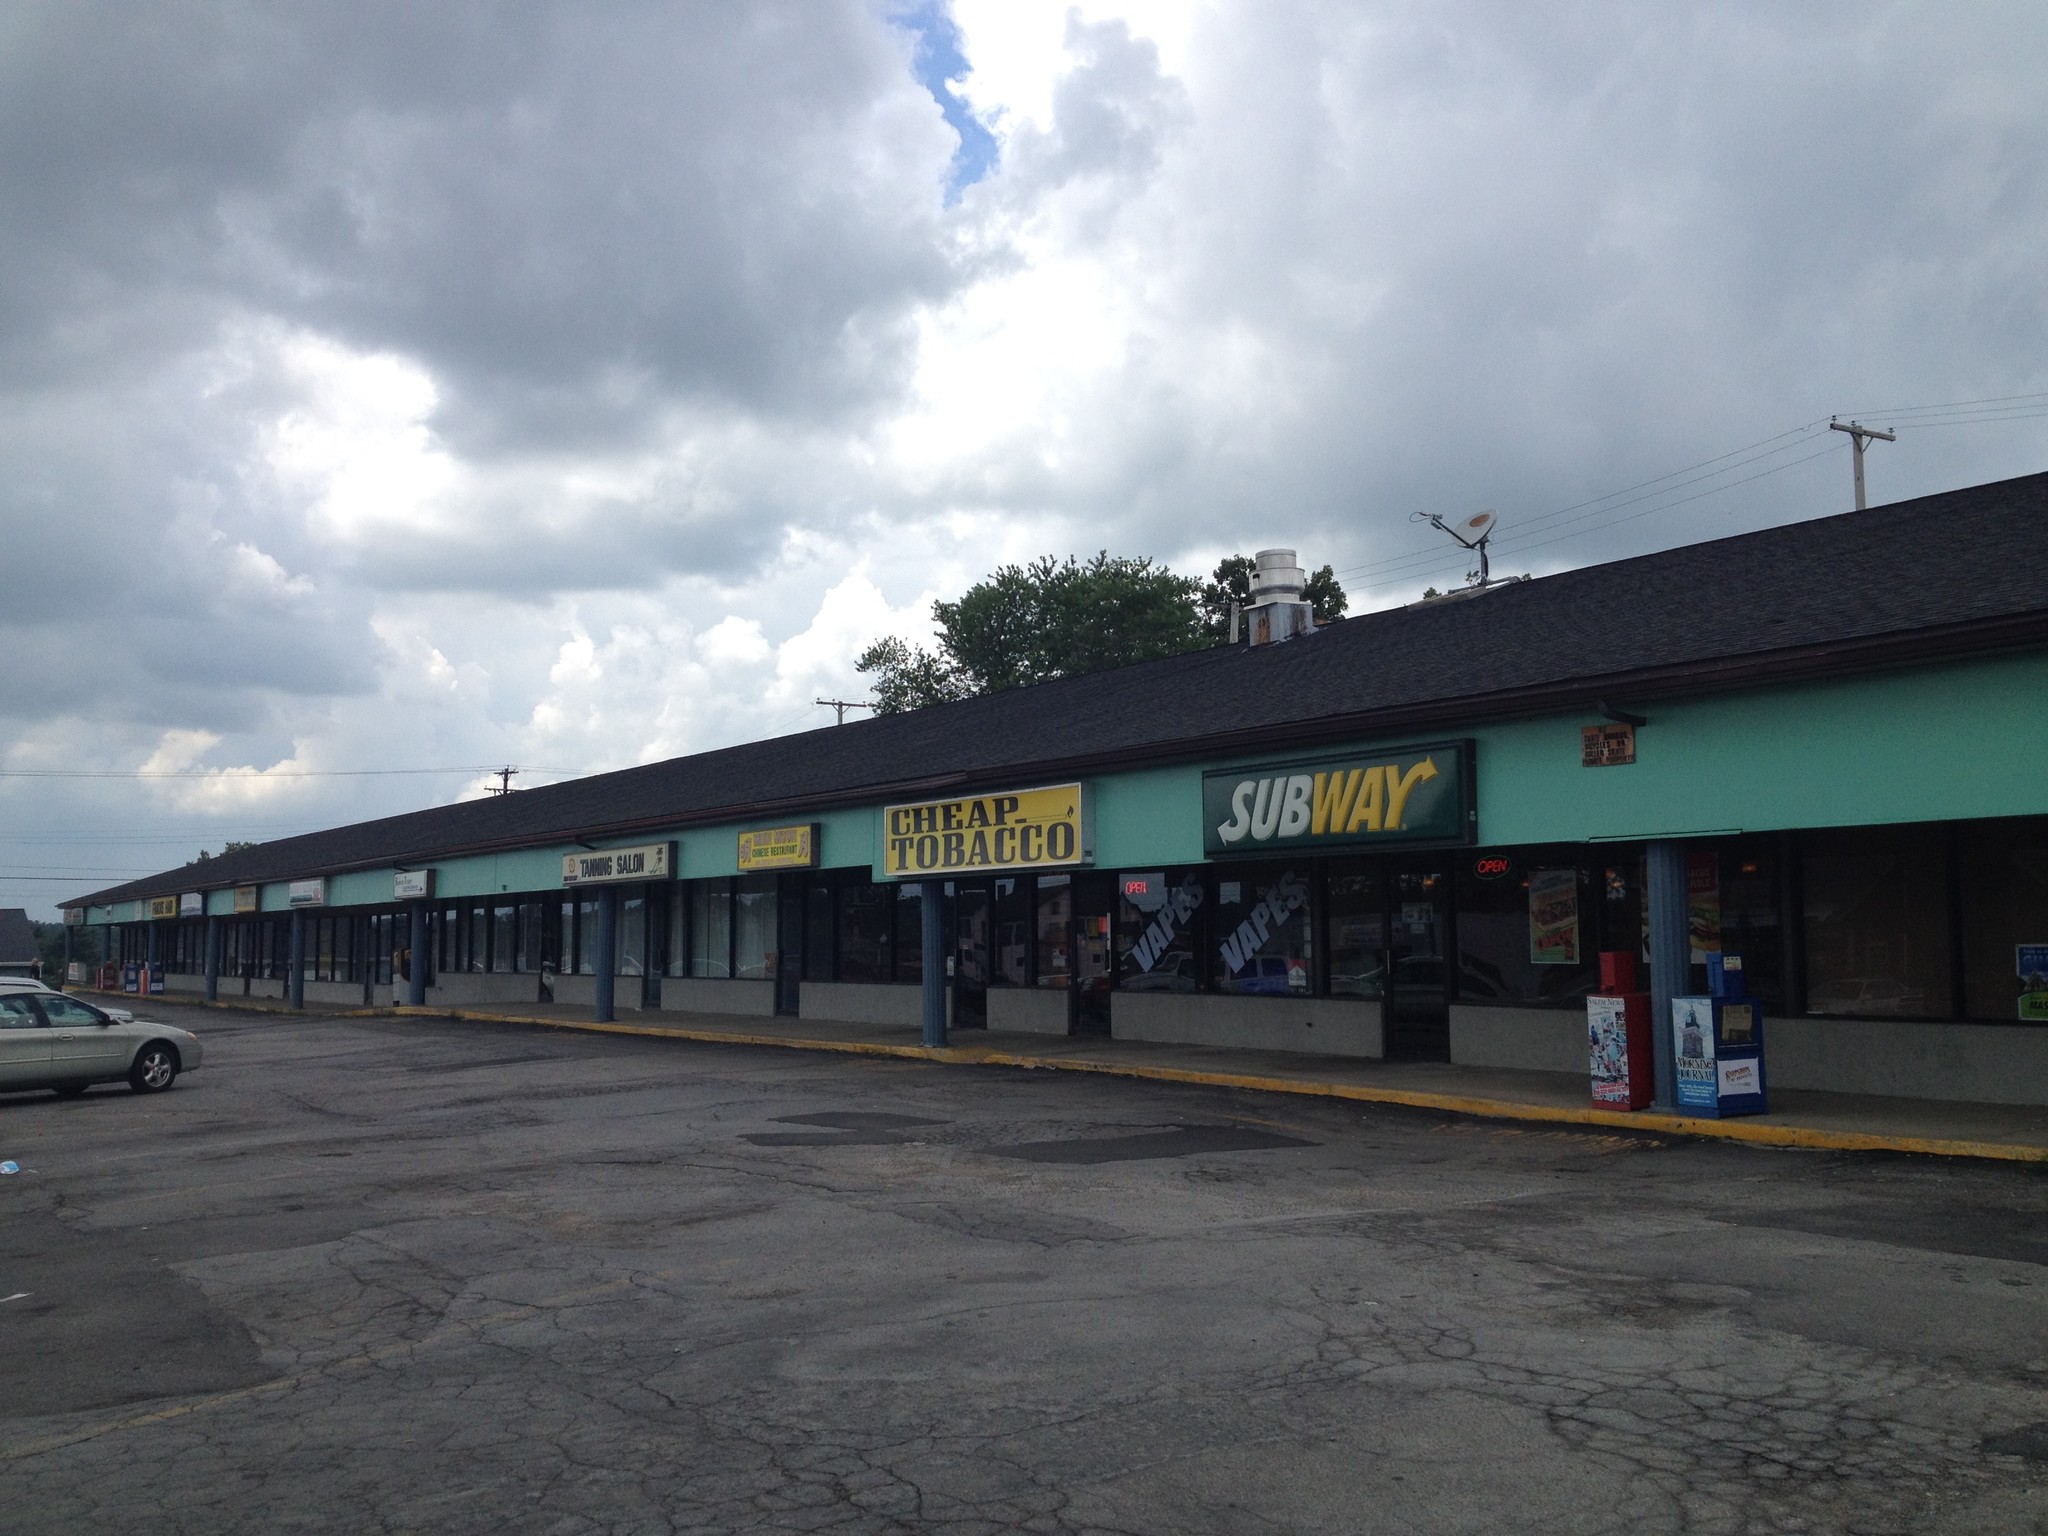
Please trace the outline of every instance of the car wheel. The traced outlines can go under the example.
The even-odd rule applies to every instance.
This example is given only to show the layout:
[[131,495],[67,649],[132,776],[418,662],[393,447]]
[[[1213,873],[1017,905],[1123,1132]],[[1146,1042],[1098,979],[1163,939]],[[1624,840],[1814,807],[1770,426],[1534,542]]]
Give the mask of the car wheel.
[[73,1098],[83,1095],[87,1090],[88,1084],[66,1084],[57,1086],[54,1091],[61,1098]]
[[177,1058],[169,1046],[155,1042],[144,1047],[135,1060],[128,1077],[131,1089],[138,1093],[160,1092],[170,1087],[178,1072]]

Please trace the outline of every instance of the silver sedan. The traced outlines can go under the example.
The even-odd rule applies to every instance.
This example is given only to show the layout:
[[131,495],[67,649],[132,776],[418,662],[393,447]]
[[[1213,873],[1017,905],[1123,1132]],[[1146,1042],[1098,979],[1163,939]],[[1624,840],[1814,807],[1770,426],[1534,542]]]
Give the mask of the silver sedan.
[[199,1038],[184,1030],[144,1020],[123,1019],[64,994],[40,991],[0,992],[0,1092],[48,1088],[63,1096],[76,1096],[95,1083],[125,1081],[137,1093],[159,1092],[170,1087],[180,1073],[198,1068],[203,1058]]

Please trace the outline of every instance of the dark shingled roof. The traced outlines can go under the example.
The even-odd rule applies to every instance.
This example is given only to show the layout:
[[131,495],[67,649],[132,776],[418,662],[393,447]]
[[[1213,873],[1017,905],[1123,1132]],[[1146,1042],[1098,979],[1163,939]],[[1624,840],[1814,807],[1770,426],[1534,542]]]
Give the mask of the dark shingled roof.
[[1278,646],[1223,647],[919,711],[828,727],[534,789],[283,839],[75,899],[69,905],[308,875],[706,822],[765,818],[940,789],[987,787],[1123,765],[1277,749],[1320,740],[1475,723],[1484,720],[1741,687],[2048,643],[2048,473],[1591,566],[1466,597],[1365,614]]

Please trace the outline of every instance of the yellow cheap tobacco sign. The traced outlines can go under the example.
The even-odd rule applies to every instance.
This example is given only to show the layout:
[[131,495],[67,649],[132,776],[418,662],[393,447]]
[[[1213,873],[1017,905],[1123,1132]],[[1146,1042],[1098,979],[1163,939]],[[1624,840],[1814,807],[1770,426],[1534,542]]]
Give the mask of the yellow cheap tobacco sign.
[[938,876],[978,870],[1079,867],[1092,861],[1092,838],[1083,786],[1077,783],[978,797],[888,807],[885,812],[883,870],[887,876]]

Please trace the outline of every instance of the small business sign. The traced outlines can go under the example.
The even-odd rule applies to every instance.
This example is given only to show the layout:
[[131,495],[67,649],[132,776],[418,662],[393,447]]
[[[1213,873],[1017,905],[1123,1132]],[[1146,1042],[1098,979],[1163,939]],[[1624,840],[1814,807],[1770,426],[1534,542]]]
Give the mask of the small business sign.
[[149,919],[173,919],[179,915],[179,897],[175,896],[148,898],[147,910]]
[[432,899],[435,893],[435,871],[431,869],[419,870],[399,870],[394,872],[394,901]]
[[672,878],[674,866],[674,843],[662,842],[565,855],[563,859],[563,884],[567,886],[626,881],[664,880]]
[[325,906],[327,897],[326,882],[324,877],[290,882],[288,887],[287,904],[290,908],[317,908]]
[[1582,767],[1596,767],[1630,765],[1636,761],[1634,725],[1623,723],[1582,727]]
[[978,797],[886,807],[883,870],[889,877],[927,877],[972,870],[1079,867],[1093,862],[1091,807],[1083,785],[1074,783]]
[[1395,844],[1456,845],[1477,840],[1472,742],[1456,741],[1373,751],[1266,767],[1211,771],[1203,774],[1204,848],[1210,857]]
[[179,917],[190,917],[203,916],[205,912],[205,896],[201,893],[184,893],[179,896],[178,913]]
[[742,872],[770,870],[812,868],[817,864],[818,826],[812,823],[785,827],[742,831],[737,834],[737,867]]
[[254,913],[260,911],[260,886],[237,886],[234,891],[234,911],[238,914]]
[[82,926],[86,921],[86,909],[79,907],[63,908],[62,922],[67,926]]

